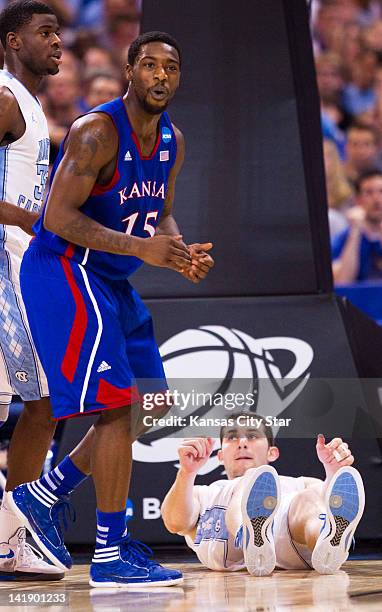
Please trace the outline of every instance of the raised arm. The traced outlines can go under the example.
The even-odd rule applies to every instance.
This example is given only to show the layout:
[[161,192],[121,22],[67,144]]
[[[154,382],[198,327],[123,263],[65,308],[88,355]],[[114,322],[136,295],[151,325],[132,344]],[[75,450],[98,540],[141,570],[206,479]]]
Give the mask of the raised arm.
[[[0,89],[0,140],[1,146],[5,146],[21,137],[25,130],[25,123],[20,110],[16,99],[12,92],[3,85]],[[28,211],[16,205],[0,200],[0,224],[17,226],[24,230],[28,234],[33,235],[32,226],[37,219],[39,215]]]
[[171,268],[177,271],[189,263],[190,257],[187,247],[171,236],[157,236],[145,239],[132,236],[106,227],[82,213],[79,209],[88,198],[102,170],[116,158],[118,147],[118,140],[115,128],[110,118],[106,114],[94,113],[80,118],[73,125],[68,136],[65,153],[54,178],[44,218],[44,227],[72,243],[88,248],[116,254],[133,255],[152,265]]
[[214,438],[197,438],[184,440],[178,450],[180,466],[175,482],[167,494],[162,504],[161,510],[164,523],[167,529],[172,533],[177,533],[181,535],[187,535],[192,534],[196,527],[199,515],[199,505],[197,501],[196,488],[194,485],[196,476],[199,469],[206,463],[212,452],[214,444]]

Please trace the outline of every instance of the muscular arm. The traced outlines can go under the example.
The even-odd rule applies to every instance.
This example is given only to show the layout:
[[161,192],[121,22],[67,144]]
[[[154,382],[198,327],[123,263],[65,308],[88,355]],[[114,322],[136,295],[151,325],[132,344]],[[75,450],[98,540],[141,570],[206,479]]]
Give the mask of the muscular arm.
[[133,255],[150,264],[177,270],[184,267],[190,259],[187,247],[174,238],[167,236],[149,238],[145,239],[129,235],[106,227],[82,213],[79,209],[88,198],[102,169],[116,157],[118,148],[118,140],[117,133],[111,119],[106,114],[94,113],[80,118],[73,124],[68,137],[65,153],[54,177],[44,218],[44,227],[70,242],[86,248],[124,255]]
[[177,533],[180,535],[187,535],[192,534],[196,527],[199,515],[199,505],[196,500],[195,489],[194,485],[196,474],[185,473],[180,469],[173,485],[167,494],[162,504],[161,508],[162,518],[167,529],[172,533]]
[[[7,87],[0,87],[0,143],[4,146],[17,139],[22,135],[23,125],[25,130],[25,124],[19,109],[18,104],[12,92]],[[0,200],[0,223],[8,225],[18,226],[29,234],[33,234],[31,227],[37,219],[39,215],[25,210],[16,205]]]

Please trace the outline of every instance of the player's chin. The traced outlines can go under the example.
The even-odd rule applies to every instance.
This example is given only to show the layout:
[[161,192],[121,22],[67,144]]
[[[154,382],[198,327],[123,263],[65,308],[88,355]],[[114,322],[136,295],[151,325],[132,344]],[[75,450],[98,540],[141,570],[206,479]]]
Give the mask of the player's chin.
[[55,65],[57,66],[50,66],[46,68],[45,75],[48,76],[53,76],[59,73],[59,66]]
[[162,102],[158,102],[154,104],[146,100],[144,105],[146,112],[152,115],[155,115],[163,113],[167,108],[169,100],[166,100]]

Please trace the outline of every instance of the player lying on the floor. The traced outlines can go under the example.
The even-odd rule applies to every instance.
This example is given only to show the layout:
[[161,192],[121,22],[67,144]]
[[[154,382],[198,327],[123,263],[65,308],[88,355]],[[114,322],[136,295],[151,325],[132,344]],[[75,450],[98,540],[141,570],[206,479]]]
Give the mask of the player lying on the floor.
[[324,436],[318,435],[316,447],[318,459],[323,464],[326,475],[325,481],[316,478],[279,476],[274,468],[268,465],[279,457],[279,450],[274,444],[272,430],[264,421],[264,417],[255,416],[262,421],[259,427],[242,427],[237,424],[238,417],[245,413],[231,415],[235,423],[233,427],[221,427],[221,448],[217,456],[225,468],[228,480],[219,480],[207,486],[194,486],[197,471],[208,461],[214,446],[214,438],[185,439],[179,449],[180,467],[175,482],[165,497],[162,507],[162,516],[168,531],[185,536],[187,544],[195,551],[201,563],[213,570],[239,570],[246,567],[249,573],[259,576],[271,574],[275,566],[286,569],[314,569],[321,573],[333,573],[346,561],[353,534],[364,510],[364,490],[360,473],[350,466],[355,461],[348,446],[339,437],[326,444]]

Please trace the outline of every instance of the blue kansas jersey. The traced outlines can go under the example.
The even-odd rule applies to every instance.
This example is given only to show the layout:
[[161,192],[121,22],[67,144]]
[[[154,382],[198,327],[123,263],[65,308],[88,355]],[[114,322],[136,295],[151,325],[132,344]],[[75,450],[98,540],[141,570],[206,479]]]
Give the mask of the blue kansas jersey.
[[[175,134],[167,113],[163,113],[160,119],[157,140],[151,155],[145,158],[141,152],[138,139],[130,123],[122,97],[90,110],[108,114],[112,119],[118,132],[119,142],[118,158],[114,175],[110,183],[104,186],[96,184],[90,196],[79,210],[86,215],[108,228],[135,236],[146,238],[153,236],[162,212],[167,190],[169,173],[175,162],[177,149]],[[111,254],[100,251],[86,249],[68,242],[43,227],[42,216],[36,223],[34,227],[36,234],[33,246],[47,248],[60,255],[64,255],[103,276],[113,279],[124,279],[131,275],[143,262],[137,258],[131,256]],[[50,179],[50,185],[65,151],[62,142]]]

